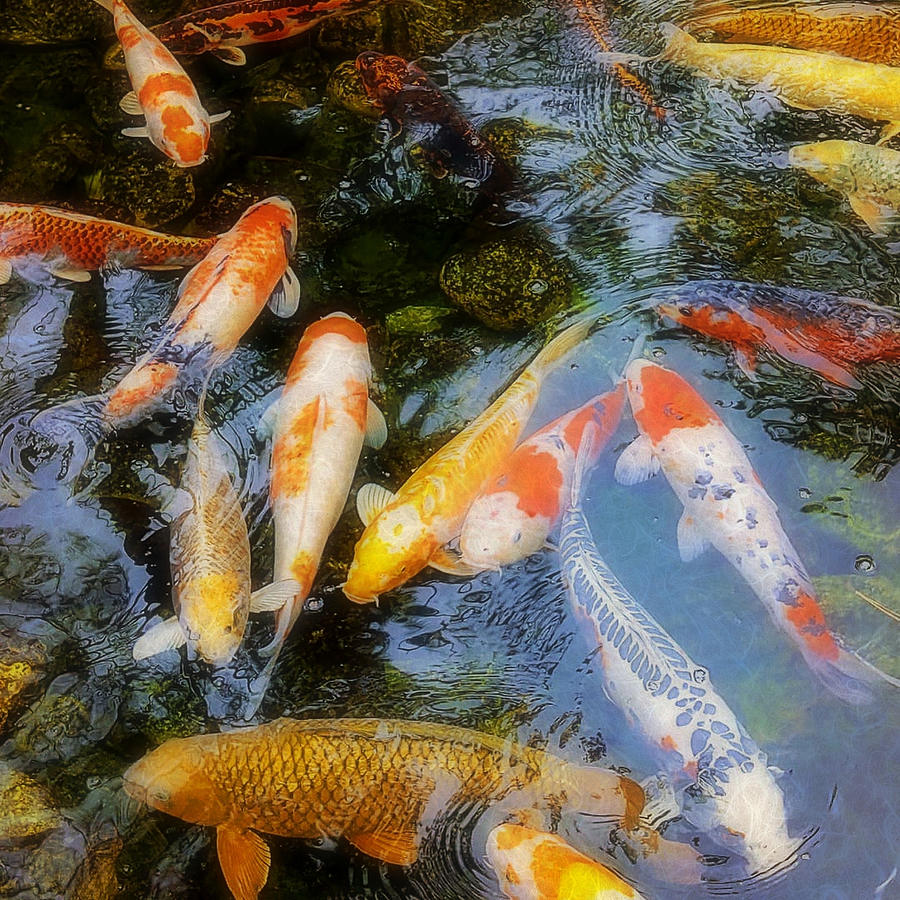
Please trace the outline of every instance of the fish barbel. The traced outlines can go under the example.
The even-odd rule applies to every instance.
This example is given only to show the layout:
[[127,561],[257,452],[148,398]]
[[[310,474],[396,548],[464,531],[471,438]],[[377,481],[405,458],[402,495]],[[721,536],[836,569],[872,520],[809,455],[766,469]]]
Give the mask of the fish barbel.
[[846,140],[828,140],[792,146],[789,151],[789,164],[807,172],[810,176],[828,187],[843,193],[854,211],[874,233],[884,233],[895,223],[900,209],[900,152],[881,146]]
[[116,33],[123,50],[125,63],[133,91],[125,96],[120,105],[126,113],[146,116],[146,125],[139,127],[122,129],[125,136],[146,138],[180,167],[196,166],[205,161],[211,125],[227,117],[229,111],[210,117],[201,102],[192,81],[171,53],[150,30],[141,23],[121,0],[94,0],[113,14]]
[[721,837],[726,843],[735,843],[753,872],[762,872],[790,857],[794,844],[788,834],[783,795],[767,765],[767,759],[715,688],[705,668],[698,666],[623,586],[599,555],[580,501],[580,483],[589,458],[589,444],[582,449],[560,535],[561,570],[574,616],[591,648],[598,650],[603,691],[651,747],[675,787],[688,789],[681,804],[685,817],[706,832],[725,830]]
[[0,203],[0,285],[9,280],[13,267],[34,258],[56,276],[75,281],[89,280],[89,273],[106,267],[164,269],[195,265],[204,257],[216,242],[216,237],[202,238],[174,236],[130,225],[45,206],[13,203]]
[[407,581],[427,565],[456,574],[471,575],[477,570],[449,557],[443,547],[459,535],[468,507],[512,451],[533,410],[544,379],[587,334],[592,323],[585,320],[570,326],[549,342],[519,376],[484,412],[421,465],[394,495],[376,485],[361,489],[357,504],[366,527],[355,548],[343,593],[358,603],[375,602],[380,594]]
[[828,111],[834,113],[855,115],[875,121],[886,121],[878,143],[887,141],[900,131],[900,68],[823,53],[750,44],[702,43],[674,25],[663,25],[668,41],[659,58],[684,65],[710,78],[735,80],[751,84],[763,84],[770,87],[783,102],[798,109]]
[[542,550],[568,501],[576,456],[585,429],[592,426],[600,437],[592,445],[595,460],[618,426],[624,401],[624,384],[620,383],[616,388],[559,417],[534,433],[518,445],[497,474],[471,504],[462,526],[459,543],[462,560],[473,567],[491,570],[514,562]]
[[823,3],[798,5],[756,6],[743,9],[725,4],[717,5],[706,11],[701,7],[699,14],[683,24],[691,31],[708,31],[722,41],[766,44],[833,53],[865,61],[895,66],[900,65],[900,7],[859,3]]
[[740,282],[701,280],[680,286],[657,297],[657,311],[676,322],[701,334],[730,343],[734,349],[735,363],[751,379],[755,378],[758,349],[767,347],[789,361],[813,370],[832,383],[859,389],[861,385],[852,370],[855,366],[882,361],[893,362],[900,360],[900,313],[865,300],[798,289]]
[[621,455],[616,466],[616,478],[623,484],[637,484],[661,469],[684,507],[677,531],[679,550],[684,561],[692,560],[711,544],[736,568],[766,608],[773,622],[795,642],[807,663],[831,692],[849,702],[863,702],[872,699],[871,684],[881,679],[895,682],[876,668],[846,649],[829,629],[809,576],[780,523],[776,506],[763,487],[741,445],[702,397],[678,374],[646,360],[634,360],[626,370],[629,400],[640,435]]
[[575,765],[551,754],[460,727],[412,721],[367,719],[281,720],[241,731],[169,740],[130,767],[123,776],[127,794],[159,810],[192,823],[216,827],[219,859],[228,885],[237,900],[254,900],[266,882],[270,859],[268,847],[257,832],[308,839],[343,837],[363,852],[390,863],[409,866],[417,859],[419,841],[427,814],[436,814],[431,796],[440,788],[450,788],[454,803],[498,804],[535,813],[546,821],[554,808],[635,824],[644,803],[643,791],[635,781],[605,769]]
[[511,823],[506,823],[495,827],[489,834],[486,847],[488,858],[492,865],[505,896],[511,900],[642,900],[642,895],[610,869],[576,850],[558,835]]

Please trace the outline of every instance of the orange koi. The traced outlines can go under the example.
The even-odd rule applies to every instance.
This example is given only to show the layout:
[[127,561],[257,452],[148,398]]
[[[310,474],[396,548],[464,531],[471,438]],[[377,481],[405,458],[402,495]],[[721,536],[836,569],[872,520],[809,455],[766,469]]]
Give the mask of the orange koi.
[[594,425],[597,439],[592,445],[591,464],[595,461],[618,425],[624,401],[624,385],[620,384],[613,391],[594,397],[582,406],[561,416],[533,434],[519,445],[504,464],[500,471],[474,501],[468,511],[460,535],[460,549],[464,563],[483,569],[495,569],[526,557],[542,549],[568,502],[576,457],[585,429]]
[[179,167],[189,167],[201,164],[205,159],[210,136],[210,126],[228,116],[229,111],[210,117],[201,102],[192,81],[171,53],[150,30],[135,17],[122,0],[94,0],[113,14],[116,33],[123,50],[125,63],[133,89],[119,104],[127,114],[145,116],[146,124],[140,127],[123,129],[122,133],[131,137],[147,138]]
[[0,203],[0,285],[8,281],[14,267],[34,258],[58,277],[76,281],[88,281],[90,272],[107,267],[157,269],[175,268],[194,265],[207,254],[216,241],[216,237],[202,238],[173,236],[121,223],[39,205]]
[[356,603],[375,602],[380,594],[403,583],[427,566],[454,574],[471,575],[478,571],[446,551],[445,545],[459,535],[468,508],[510,454],[532,412],[545,377],[586,337],[591,322],[578,322],[551,340],[511,385],[486,410],[417,469],[395,495],[375,484],[362,487],[356,505],[366,526],[355,550],[343,592]]
[[763,487],[740,443],[692,386],[674,372],[646,360],[635,360],[626,369],[629,400],[640,435],[621,455],[616,466],[616,477],[622,484],[635,484],[662,470],[685,509],[678,525],[678,546],[683,560],[690,561],[711,544],[736,568],[766,608],[773,622],[792,639],[809,665],[831,692],[850,703],[871,700],[871,684],[880,678],[898,683],[844,647],[828,627],[809,575],[781,525],[776,506]]

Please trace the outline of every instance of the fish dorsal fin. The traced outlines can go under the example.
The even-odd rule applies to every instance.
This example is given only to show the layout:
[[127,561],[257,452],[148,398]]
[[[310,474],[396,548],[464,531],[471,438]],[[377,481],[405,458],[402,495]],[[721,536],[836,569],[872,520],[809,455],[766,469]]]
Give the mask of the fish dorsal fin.
[[298,309],[301,290],[299,280],[292,269],[288,266],[269,298],[268,303],[273,313],[278,316],[284,318],[291,317]]
[[369,398],[367,404],[367,412],[365,438],[365,443],[370,447],[377,450],[384,446],[388,436],[387,424],[383,414],[374,402]]
[[119,104],[121,110],[129,115],[140,116],[145,115],[136,92],[132,90],[122,97]]
[[256,900],[267,880],[271,857],[268,845],[257,833],[224,823],[217,828],[217,848],[220,864],[228,887],[237,900]]
[[143,634],[136,642],[133,649],[133,658],[138,661],[146,659],[168,650],[177,650],[186,643],[186,637],[177,617],[172,617],[156,625]]
[[852,193],[847,195],[848,202],[853,210],[867,225],[874,233],[885,234],[897,219],[897,214],[891,207],[881,204],[866,195],[857,193]]
[[395,865],[408,866],[416,861],[418,854],[416,830],[412,829],[403,831],[392,831],[368,832],[348,836],[349,842],[366,854]]
[[9,259],[4,258],[0,258],[0,284],[5,284],[10,280],[12,273],[12,265]]
[[219,113],[213,115],[209,117],[210,124],[216,124],[228,118],[231,114],[231,110],[226,110],[226,111]]
[[234,66],[242,66],[246,64],[246,55],[240,48],[234,47],[217,47],[209,52],[226,64]]
[[367,483],[362,486],[357,493],[356,504],[358,514],[364,525],[368,526],[384,509],[396,496],[386,488],[374,483]]
[[652,443],[648,436],[642,434],[626,447],[617,460],[615,468],[615,478],[622,485],[632,485],[645,481],[657,473],[660,468],[659,460],[653,452]]
[[680,517],[677,527],[677,542],[680,555],[683,562],[690,562],[702,554],[709,547],[709,542],[703,534],[694,515],[685,510]]
[[149,138],[150,136],[147,126],[142,126],[122,128],[120,133],[127,137],[142,138]]
[[482,572],[483,568],[470,565],[464,561],[460,553],[447,546],[436,548],[427,562],[430,567],[446,574],[461,577],[470,577]]
[[301,585],[295,580],[290,578],[268,584],[250,594],[250,611],[255,613],[262,612],[276,611],[280,609],[287,603],[300,591]]

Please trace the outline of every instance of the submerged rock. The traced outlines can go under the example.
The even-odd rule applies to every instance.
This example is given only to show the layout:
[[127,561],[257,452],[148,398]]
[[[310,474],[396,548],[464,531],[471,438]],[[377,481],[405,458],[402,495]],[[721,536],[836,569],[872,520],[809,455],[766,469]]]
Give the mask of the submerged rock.
[[330,102],[350,112],[368,118],[377,119],[381,117],[382,113],[369,97],[358,72],[354,61],[349,60],[342,63],[333,70],[326,85],[326,96]]
[[440,286],[455,304],[486,325],[497,330],[513,330],[530,328],[568,307],[573,287],[566,266],[539,241],[530,236],[519,236],[494,240],[451,256],[444,264],[440,274]]
[[8,631],[0,631],[0,736],[3,735],[8,725],[13,722],[26,703],[33,687],[41,682],[47,662],[47,657],[43,647],[39,642],[22,639],[16,633]]
[[12,768],[4,762],[0,762],[0,845],[40,835],[56,827],[60,821],[59,812],[46,788],[27,775]]

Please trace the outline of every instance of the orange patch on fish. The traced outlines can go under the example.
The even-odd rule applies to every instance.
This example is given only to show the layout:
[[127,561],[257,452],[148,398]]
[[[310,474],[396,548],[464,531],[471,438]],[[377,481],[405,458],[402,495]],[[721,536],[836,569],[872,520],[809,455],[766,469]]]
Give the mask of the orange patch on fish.
[[660,441],[676,428],[692,428],[712,424],[721,424],[721,420],[696,391],[678,375],[656,365],[648,365],[640,371],[643,407],[635,411],[634,416],[640,428],[655,443]]
[[514,493],[517,497],[517,506],[529,516],[544,516],[552,520],[559,514],[559,493],[564,479],[557,461],[553,455],[547,452],[538,450],[531,446],[525,446],[517,456],[517,466],[508,473],[503,489]]
[[671,735],[666,735],[660,742],[662,748],[667,751],[673,751],[673,752],[677,750],[674,740]]
[[536,834],[533,830],[523,827],[501,827],[496,830],[494,839],[499,850],[510,850],[533,838]]
[[538,892],[537,896],[542,898],[590,896],[585,890],[597,891],[598,889],[617,890],[627,897],[634,895],[632,888],[611,872],[571,847],[554,840],[544,840],[535,847],[530,869]]
[[176,93],[191,97],[195,94],[193,84],[187,76],[179,73],[165,72],[150,74],[145,80],[138,93],[138,99],[142,106],[152,103],[154,99],[164,93]]
[[342,400],[345,412],[350,416],[363,432],[366,430],[368,403],[368,392],[367,385],[359,379],[346,379],[344,386],[344,394]]
[[303,340],[314,340],[325,335],[333,334],[340,335],[355,343],[366,343],[366,330],[353,319],[342,316],[328,316],[313,323],[306,329]]
[[125,377],[118,387],[112,392],[106,405],[106,412],[114,417],[126,416],[134,409],[142,405],[171,385],[177,377],[179,369],[174,364],[157,361],[151,362]]
[[119,40],[124,50],[132,49],[138,46],[143,39],[138,29],[134,25],[127,24],[118,29],[117,34]]
[[300,589],[297,594],[305,597],[310,591],[317,569],[317,563],[308,551],[299,551],[294,557],[291,563],[291,575],[300,584]]
[[178,104],[164,107],[161,114],[165,137],[177,147],[182,160],[193,160],[202,157],[205,149],[203,140],[200,134],[193,130],[197,123],[187,110]]
[[297,495],[305,489],[309,478],[308,459],[311,449],[316,422],[318,418],[321,398],[317,397],[304,406],[298,415],[294,417],[289,430],[276,441],[273,451],[275,463],[270,490],[270,494],[273,499],[284,496]]
[[816,655],[832,661],[837,659],[840,652],[838,646],[826,625],[824,615],[818,603],[814,597],[801,590],[797,595],[795,604],[786,606],[786,613],[787,617],[808,646]]

